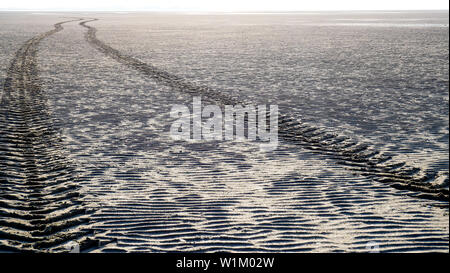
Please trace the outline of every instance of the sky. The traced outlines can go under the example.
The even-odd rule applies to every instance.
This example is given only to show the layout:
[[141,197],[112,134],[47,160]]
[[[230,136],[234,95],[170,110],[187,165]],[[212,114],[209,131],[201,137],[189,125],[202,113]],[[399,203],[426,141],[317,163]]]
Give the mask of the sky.
[[225,12],[242,11],[305,11],[328,10],[433,10],[440,9],[448,10],[449,4],[447,0],[373,0],[369,1],[363,0],[70,0],[1,0],[0,3],[0,9],[5,10],[89,10],[122,11],[145,10],[168,11],[221,11]]

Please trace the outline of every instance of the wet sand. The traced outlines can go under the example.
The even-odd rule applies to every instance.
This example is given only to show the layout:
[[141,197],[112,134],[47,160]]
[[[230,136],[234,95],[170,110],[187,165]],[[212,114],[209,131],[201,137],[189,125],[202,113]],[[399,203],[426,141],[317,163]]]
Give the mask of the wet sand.
[[[64,244],[72,240],[82,241],[82,250],[90,252],[214,251],[315,252],[368,251],[367,246],[376,243],[382,252],[399,252],[448,251],[448,188],[431,186],[422,172],[406,162],[391,161],[391,157],[380,152],[375,145],[298,121],[292,113],[283,113],[280,122],[281,143],[275,152],[261,152],[254,142],[186,142],[170,140],[169,128],[173,120],[169,115],[171,105],[187,103],[199,94],[220,105],[250,100],[224,94],[204,84],[195,83],[118,50],[97,38],[92,28],[88,29],[77,22],[70,22],[26,43],[19,49],[4,83],[4,89],[15,96],[5,96],[1,110],[1,169],[2,189],[0,203],[0,245],[2,250],[64,251]],[[84,26],[96,26],[92,20]]]

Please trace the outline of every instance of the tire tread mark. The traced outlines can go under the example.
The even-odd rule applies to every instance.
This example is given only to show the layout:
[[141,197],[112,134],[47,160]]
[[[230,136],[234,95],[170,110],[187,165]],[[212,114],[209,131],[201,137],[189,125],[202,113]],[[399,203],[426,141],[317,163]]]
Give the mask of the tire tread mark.
[[[397,189],[425,192],[416,196],[420,198],[449,201],[449,189],[435,186],[431,183],[424,183],[426,175],[420,176],[414,175],[417,171],[409,173],[403,169],[405,163],[400,163],[395,169],[385,164],[392,158],[371,148],[369,144],[359,142],[347,137],[329,133],[322,129],[304,123],[286,114],[279,114],[279,137],[288,142],[300,145],[304,148],[317,152],[329,154],[338,159],[337,163],[351,167],[351,171],[356,171],[371,177],[376,181],[388,184]],[[108,45],[96,37],[97,28],[86,24],[99,19],[94,18],[78,23],[88,29],[84,36],[88,43],[99,51],[121,63],[150,77],[161,83],[170,87],[177,91],[188,93],[192,95],[200,95],[205,96],[222,105],[228,105],[245,104],[245,102],[213,90],[209,87],[197,85],[161,69],[124,54]]]
[[58,129],[47,107],[47,101],[40,82],[37,64],[37,53],[39,43],[44,39],[62,30],[62,24],[83,19],[79,18],[61,22],[54,24],[54,29],[35,36],[27,41],[19,48],[11,62],[3,88],[3,95],[0,101],[0,250],[15,252],[33,252],[66,251],[62,245],[69,240],[82,240],[88,231],[86,224],[89,220],[89,213],[83,207],[82,196],[79,191],[78,178],[72,163],[68,161]]

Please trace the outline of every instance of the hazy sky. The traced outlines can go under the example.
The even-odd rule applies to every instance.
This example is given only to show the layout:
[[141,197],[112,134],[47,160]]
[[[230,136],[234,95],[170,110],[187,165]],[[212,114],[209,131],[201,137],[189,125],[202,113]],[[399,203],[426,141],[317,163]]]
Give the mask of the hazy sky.
[[373,0],[369,1],[363,0],[69,0],[0,0],[0,9],[15,9],[22,10],[26,9],[37,10],[181,10],[204,11],[270,11],[293,10],[297,11],[308,10],[401,10],[428,9],[444,9],[448,10],[449,5],[447,0]]

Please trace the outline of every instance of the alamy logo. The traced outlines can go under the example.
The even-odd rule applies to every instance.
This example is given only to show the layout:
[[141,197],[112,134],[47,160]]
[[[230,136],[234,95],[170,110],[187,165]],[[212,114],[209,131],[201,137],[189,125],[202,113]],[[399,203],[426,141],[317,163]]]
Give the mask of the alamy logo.
[[380,252],[379,247],[379,243],[377,242],[371,241],[366,244],[366,250],[371,253],[378,253]]
[[74,241],[72,241],[68,242],[65,246],[65,247],[68,251],[70,253],[80,253],[80,247],[79,243],[78,243]]
[[260,141],[260,149],[264,151],[272,151],[276,149],[278,145],[278,105],[270,105],[268,112],[266,105],[260,105],[256,106],[252,105],[225,105],[223,113],[218,105],[207,105],[202,109],[201,97],[194,97],[192,105],[192,113],[186,105],[174,105],[171,110],[170,116],[177,119],[172,125],[170,129],[170,135],[172,139],[177,140],[235,140],[239,141],[243,140]]

